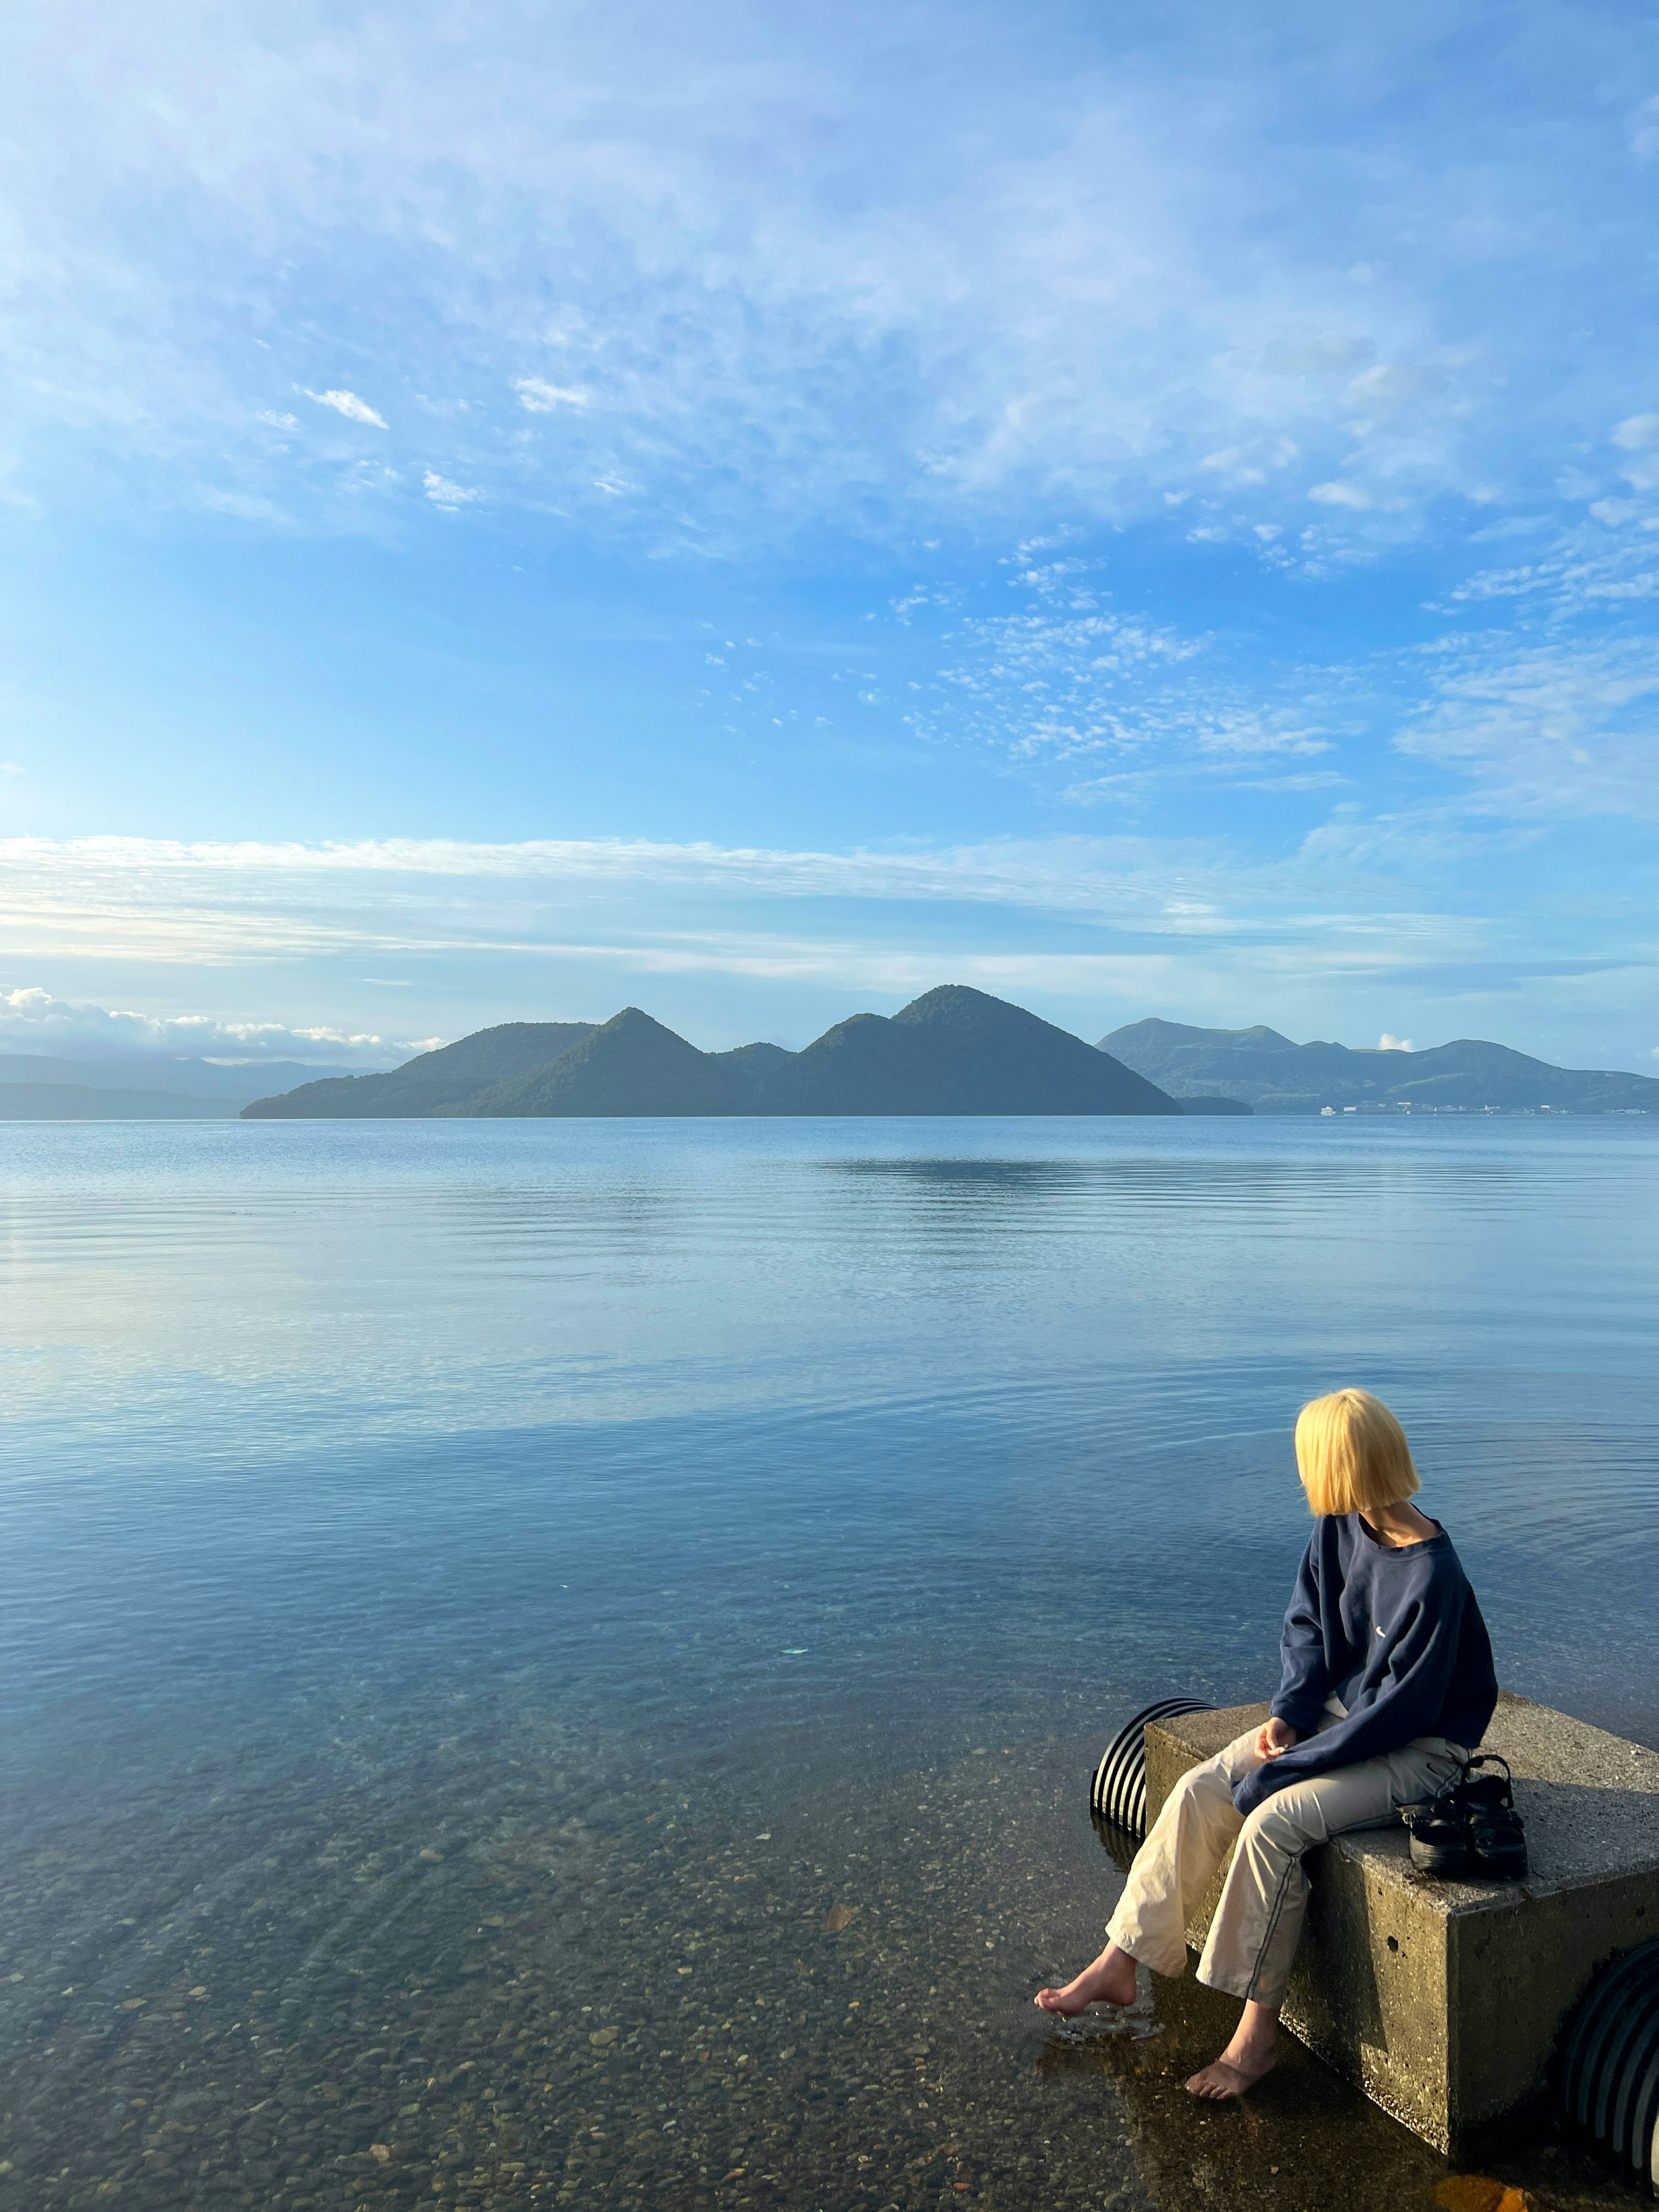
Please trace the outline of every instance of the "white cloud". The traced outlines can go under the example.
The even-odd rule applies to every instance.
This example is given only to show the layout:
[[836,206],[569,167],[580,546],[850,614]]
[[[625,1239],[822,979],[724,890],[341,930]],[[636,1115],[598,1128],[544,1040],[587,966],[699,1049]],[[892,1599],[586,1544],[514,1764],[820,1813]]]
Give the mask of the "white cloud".
[[[1030,605],[1007,615],[957,614],[955,589],[933,595],[948,624],[939,647],[948,657],[924,697],[912,697],[904,720],[921,737],[967,740],[1030,764],[1100,762],[1100,772],[1070,785],[1063,794],[1070,804],[1127,803],[1149,794],[1149,775],[1212,775],[1229,764],[1272,756],[1315,757],[1330,750],[1333,741],[1304,698],[1291,705],[1260,697],[1261,686],[1240,680],[1218,640],[1099,605],[1093,562],[1066,559],[1018,566],[1008,584],[1031,595]],[[918,591],[902,603],[910,628],[928,599]]]
[[[276,358],[316,403],[378,428],[386,418],[354,390],[310,374],[395,375],[467,441],[431,454],[438,471],[538,505],[569,482],[640,489],[611,524],[725,544],[880,505],[1023,513],[1058,495],[1067,514],[1121,520],[1199,491],[1237,497],[1243,529],[1343,470],[1360,435],[1365,475],[1413,515],[1448,491],[1508,478],[1493,455],[1558,453],[1589,407],[1620,414],[1635,337],[1587,368],[1567,336],[1640,251],[1646,211],[1602,173],[1603,85],[1635,64],[1637,29],[1604,27],[1592,85],[1559,22],[1502,52],[1534,89],[1505,100],[1352,106],[1351,85],[1425,65],[1413,21],[1322,22],[1285,53],[1206,15],[1202,33],[1152,47],[1105,26],[1053,42],[924,4],[915,36],[940,59],[922,110],[881,11],[795,12],[756,48],[743,10],[710,24],[652,0],[629,18],[558,9],[508,37],[502,11],[484,8],[460,69],[437,0],[414,0],[396,19],[331,21],[326,40],[308,13],[115,9],[106,41],[74,62],[52,39],[12,49],[33,221],[9,319],[27,398],[24,437],[80,421],[132,460],[256,496],[290,457],[234,450],[250,362]],[[1552,97],[1549,146],[1527,125],[1534,92]],[[526,415],[559,414],[564,437],[526,440]],[[308,495],[325,517],[334,489],[320,457]]]
[[1249,707],[1217,712],[1199,707],[1193,716],[1192,740],[1200,754],[1239,759],[1267,755],[1316,756],[1331,750],[1331,742],[1316,727],[1310,726],[1304,712]]
[[1346,482],[1332,480],[1310,486],[1307,495],[1310,500],[1317,503],[1358,511],[1367,510],[1374,504],[1370,495],[1358,487]]
[[464,487],[428,469],[423,475],[423,485],[426,497],[437,506],[452,508],[479,501],[484,495],[479,490]]
[[1317,770],[1249,780],[1242,778],[1232,787],[1273,793],[1306,793],[1347,787],[1352,779],[1334,770]]
[[14,940],[33,930],[56,950],[95,933],[100,957],[240,960],[376,946],[404,953],[482,944],[535,947],[534,917],[579,908],[629,917],[624,935],[634,939],[641,892],[725,901],[747,898],[1017,907],[1182,933],[1194,896],[1216,917],[1237,909],[1248,883],[1251,904],[1302,904],[1305,881],[1241,865],[1204,843],[1075,836],[940,848],[830,852],[627,840],[527,841],[507,845],[398,838],[335,844],[194,844],[141,838],[0,839],[0,865],[7,887],[0,930]]
[[1473,780],[1472,803],[1492,812],[1551,819],[1565,816],[1623,815],[1639,821],[1659,819],[1659,646],[1644,637],[1560,645],[1479,636],[1449,641],[1433,674],[1430,702],[1395,739],[1401,751],[1460,772]]
[[1205,455],[1199,463],[1200,470],[1220,476],[1227,484],[1242,488],[1266,484],[1270,472],[1288,467],[1297,456],[1298,449],[1293,441],[1284,439],[1232,447]]
[[1412,1039],[1399,1037],[1386,1030],[1380,1036],[1377,1049],[1387,1051],[1413,1052],[1414,1047]]
[[538,414],[553,413],[562,406],[584,411],[591,405],[591,393],[586,386],[557,386],[538,378],[524,378],[513,380],[520,404],[529,412]]
[[263,410],[258,414],[258,420],[271,428],[289,432],[297,431],[300,427],[299,420],[290,413]]
[[[1586,501],[1587,520],[1555,530],[1534,558],[1512,568],[1482,570],[1471,574],[1449,595],[1450,605],[1507,599],[1519,603],[1519,611],[1531,620],[1547,615],[1559,635],[1560,623],[1593,611],[1599,618],[1622,602],[1644,602],[1659,592],[1659,511],[1650,499],[1598,497],[1595,480],[1587,477],[1574,486],[1574,497]],[[1659,473],[1659,452],[1650,457],[1652,468]],[[1528,602],[1536,602],[1536,614],[1528,610]]]
[[301,386],[305,396],[350,420],[385,429],[389,427],[384,417],[367,402],[349,390],[335,389],[318,392]]
[[349,1033],[328,1026],[293,1028],[271,1021],[228,1020],[202,1014],[157,1016],[65,1000],[37,986],[0,991],[0,1050],[73,1058],[161,1061],[199,1058],[233,1063],[296,1060],[319,1065],[389,1066],[441,1042],[439,1038],[397,1042],[373,1034]]

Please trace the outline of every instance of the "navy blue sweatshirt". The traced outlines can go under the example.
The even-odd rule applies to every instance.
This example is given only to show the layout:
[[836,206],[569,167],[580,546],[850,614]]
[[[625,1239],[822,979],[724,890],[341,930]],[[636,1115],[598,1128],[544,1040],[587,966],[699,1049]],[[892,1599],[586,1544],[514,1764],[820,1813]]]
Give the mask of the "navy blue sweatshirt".
[[[1237,1784],[1232,1795],[1238,1811],[1247,1814],[1279,1788],[1399,1749],[1418,1736],[1442,1736],[1472,1751],[1479,1745],[1496,1707],[1497,1686],[1490,1641],[1476,1599],[1446,1533],[1396,1549],[1379,1544],[1358,1514],[1320,1516],[1306,1549],[1281,1635],[1282,1681],[1271,1711],[1305,1739]],[[1332,1693],[1346,1706],[1347,1717],[1315,1735]]]

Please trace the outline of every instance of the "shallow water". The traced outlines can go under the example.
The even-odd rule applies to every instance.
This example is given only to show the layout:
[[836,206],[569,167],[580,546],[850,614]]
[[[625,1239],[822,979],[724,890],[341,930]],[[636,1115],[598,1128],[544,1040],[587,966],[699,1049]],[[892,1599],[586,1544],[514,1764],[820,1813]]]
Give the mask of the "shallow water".
[[[750,2203],[840,2206],[1429,2203],[1444,2165],[1304,2061],[1227,2114],[1194,2111],[1178,2081],[1229,2025],[1206,1991],[1161,1984],[1125,2031],[1044,2027],[1028,1992],[1094,1948],[1119,1878],[1087,1825],[1086,1767],[1126,1711],[1173,1688],[1231,1703],[1272,1686],[1278,1619],[1305,1530],[1288,1431],[1303,1397],[1357,1379],[1393,1401],[1480,1593],[1507,1686],[1659,1743],[1648,1565],[1659,1498],[1659,1133],[1641,1123],[1266,1121],[15,1125],[1,1133],[8,1460],[0,1502],[0,1680],[9,1775],[0,1851],[1,2204]],[[1531,2149],[1515,2173],[1550,2203],[1601,2194],[1585,2170]]]

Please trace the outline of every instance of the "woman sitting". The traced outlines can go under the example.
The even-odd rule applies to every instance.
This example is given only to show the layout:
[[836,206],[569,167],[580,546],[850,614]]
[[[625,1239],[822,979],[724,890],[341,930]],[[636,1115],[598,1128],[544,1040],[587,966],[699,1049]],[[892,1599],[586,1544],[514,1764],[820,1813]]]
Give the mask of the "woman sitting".
[[1200,1980],[1244,2001],[1240,2025],[1223,2053],[1186,2083],[1194,2095],[1218,2100],[1243,2094],[1274,2064],[1279,2014],[1307,1905],[1304,1854],[1342,1832],[1388,1822],[1399,1806],[1427,1798],[1480,1742],[1498,1701],[1490,1640],[1474,1594],[1446,1531],[1408,1502],[1421,1486],[1403,1431],[1389,1409],[1364,1390],[1343,1389],[1304,1407],[1294,1433],[1298,1470],[1316,1521],[1283,1626],[1281,1685],[1266,1724],[1181,1778],[1133,1862],[1099,1957],[1065,1988],[1042,1990],[1034,2002],[1049,2013],[1071,2016],[1095,2002],[1121,2007],[1135,2000],[1137,1960],[1157,1973],[1179,1977],[1186,1965],[1185,1934],[1230,1847],[1235,1854],[1198,1970]]

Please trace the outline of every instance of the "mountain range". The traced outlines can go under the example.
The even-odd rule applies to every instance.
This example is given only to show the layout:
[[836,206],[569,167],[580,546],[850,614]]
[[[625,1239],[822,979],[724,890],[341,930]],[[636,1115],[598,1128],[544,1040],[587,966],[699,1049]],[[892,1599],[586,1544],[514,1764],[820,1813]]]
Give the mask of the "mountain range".
[[1659,1113],[1659,1079],[1620,1072],[1561,1069],[1492,1042],[1461,1040],[1425,1050],[1356,1049],[1321,1041],[1299,1045],[1269,1028],[1209,1029],[1148,1018],[1110,1031],[1098,1046],[1180,1099],[1191,1093],[1222,1091],[1266,1115],[1318,1114],[1328,1106],[1334,1109],[1402,1109],[1474,1111],[1562,1110],[1580,1113]]
[[137,1054],[114,1060],[84,1060],[39,1054],[0,1052],[0,1121],[54,1119],[180,1119],[234,1118],[245,1104],[276,1084],[342,1072],[333,1068],[319,1069],[292,1061],[227,1066],[198,1059],[173,1060]]
[[706,1054],[636,1008],[627,1008],[603,1024],[512,1024],[479,1032],[383,1075],[313,1083],[245,1108],[244,1118],[395,1117],[829,1116],[917,1115],[1178,1115],[1183,1110],[1165,1092],[1107,1054],[1012,1005],[963,986],[933,989],[890,1018],[858,1013],[797,1053],[767,1042]]
[[89,1060],[0,1052],[0,1119],[387,1118],[762,1115],[1306,1114],[1402,1110],[1659,1114],[1659,1079],[1613,1071],[1564,1069],[1491,1042],[1465,1039],[1428,1049],[1354,1049],[1326,1041],[1298,1044],[1270,1028],[1210,1029],[1149,1018],[1110,1031],[1095,1048],[1019,1008],[963,986],[929,991],[893,1018],[855,1014],[798,1053],[767,1042],[706,1054],[635,1007],[606,1022],[512,1023],[479,1031],[382,1073],[358,1075],[288,1061],[234,1066],[147,1055]]

